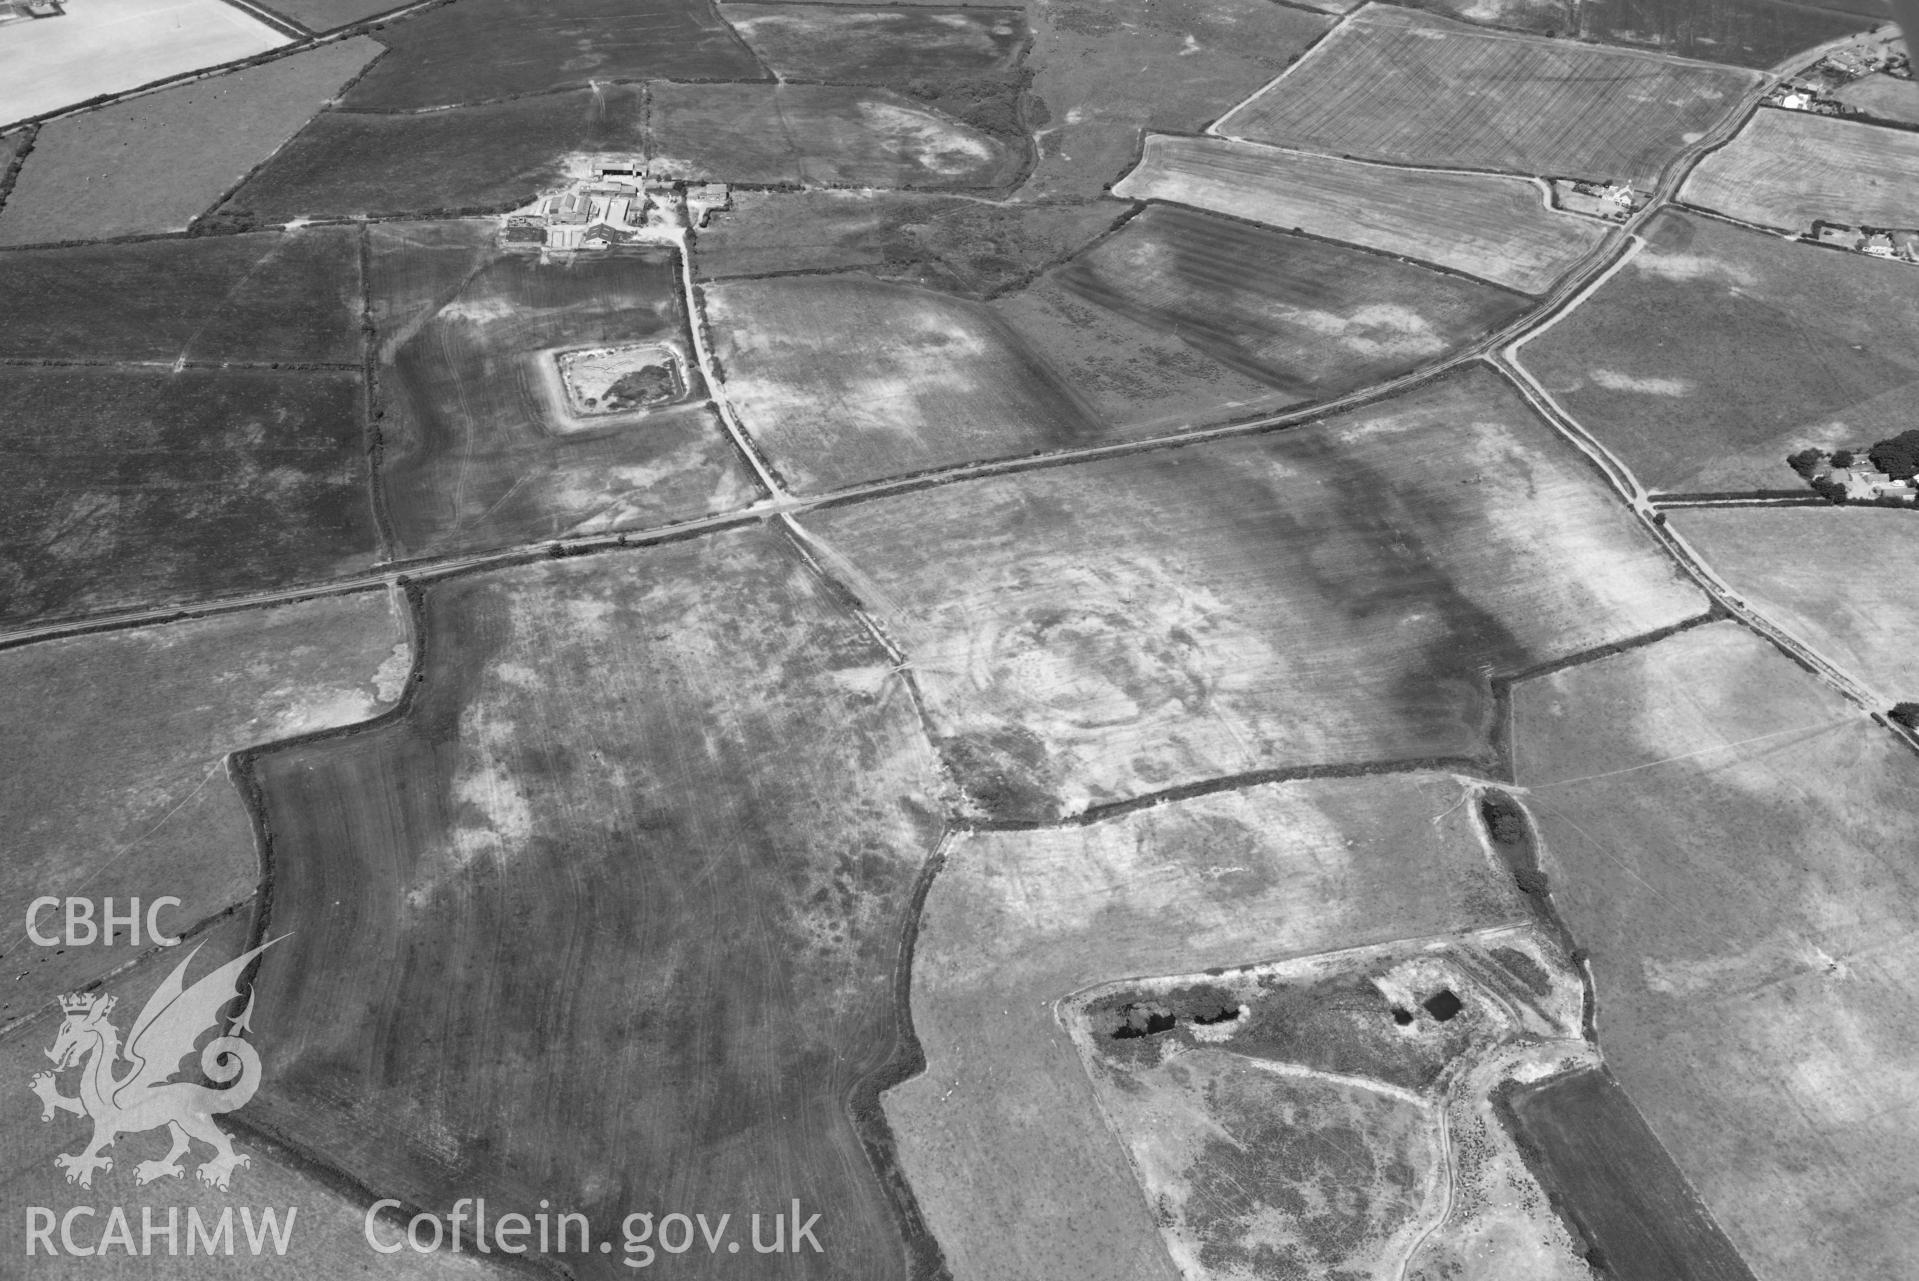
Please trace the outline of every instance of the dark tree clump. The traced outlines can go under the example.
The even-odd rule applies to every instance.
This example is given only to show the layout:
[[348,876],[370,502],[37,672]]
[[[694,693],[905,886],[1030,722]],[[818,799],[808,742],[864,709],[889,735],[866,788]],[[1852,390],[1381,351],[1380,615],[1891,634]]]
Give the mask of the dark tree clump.
[[1832,465],[1837,468],[1850,468],[1857,459],[1853,450],[1843,449],[1834,452],[1831,457]]
[[1919,428],[1914,428],[1874,445],[1869,453],[1869,458],[1876,469],[1897,480],[1910,479],[1919,474]]
[[1790,455],[1787,459],[1788,465],[1804,478],[1810,480],[1823,456],[1820,450],[1808,448]]
[[1811,481],[1813,490],[1833,504],[1843,504],[1846,500],[1846,487],[1841,483],[1824,477]]
[[1919,702],[1906,701],[1896,704],[1889,713],[1890,719],[1911,730],[1919,731]]
[[1528,895],[1543,896],[1549,892],[1549,877],[1544,871],[1528,868],[1518,870],[1515,874],[1515,880],[1520,890]]

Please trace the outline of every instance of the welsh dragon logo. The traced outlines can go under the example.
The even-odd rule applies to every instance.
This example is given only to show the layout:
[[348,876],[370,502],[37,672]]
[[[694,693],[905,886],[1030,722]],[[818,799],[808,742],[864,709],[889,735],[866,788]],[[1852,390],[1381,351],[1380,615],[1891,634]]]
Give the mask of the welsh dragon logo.
[[[195,1139],[214,1148],[215,1155],[196,1169],[199,1180],[225,1190],[235,1167],[249,1165],[212,1117],[241,1108],[255,1095],[262,1074],[258,1052],[240,1036],[248,1027],[254,1003],[250,992],[245,1010],[200,1051],[201,1072],[224,1089],[171,1079],[205,1031],[218,1029],[221,1010],[238,997],[239,975],[274,939],[225,964],[187,987],[183,978],[199,946],[159,984],[132,1025],[123,1048],[118,1030],[108,1018],[117,1000],[113,996],[75,994],[60,999],[65,1019],[47,1056],[57,1067],[34,1075],[30,1086],[43,1102],[42,1122],[62,1111],[91,1118],[95,1132],[83,1152],[55,1157],[68,1182],[90,1188],[95,1170],[112,1170],[113,1160],[103,1152],[120,1136],[166,1126],[173,1144],[163,1159],[142,1161],[135,1167],[138,1184],[184,1173],[180,1161]],[[60,1095],[55,1074],[79,1065],[81,1071],[78,1097]]]

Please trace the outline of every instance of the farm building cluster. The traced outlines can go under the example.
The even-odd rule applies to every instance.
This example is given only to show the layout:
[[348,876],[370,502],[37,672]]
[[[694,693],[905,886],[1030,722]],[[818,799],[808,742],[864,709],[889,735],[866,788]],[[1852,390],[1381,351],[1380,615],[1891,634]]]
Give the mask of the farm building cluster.
[[[674,185],[649,181],[639,160],[614,159],[592,163],[589,176],[506,215],[501,235],[503,245],[565,252],[606,250],[616,245],[648,242],[683,225],[680,189]],[[722,184],[707,184],[686,190],[683,205],[697,227],[710,211],[728,206],[728,189]]]
[[0,0],[0,25],[13,22],[62,16],[65,11],[62,0]]
[[1621,222],[1647,201],[1648,195],[1623,183],[1613,182],[1598,182],[1569,179],[1552,179],[1553,206],[1567,211]]
[[1811,448],[1791,456],[1787,462],[1820,494],[1832,502],[1900,506],[1919,506],[1919,428],[1881,442],[1861,454],[1852,450],[1824,451]]
[[1835,223],[1821,220],[1814,222],[1810,238],[1819,243],[1879,257],[1919,264],[1919,230],[1878,228]]
[[1850,45],[1828,53],[1811,66],[1775,86],[1765,98],[1765,104],[1783,109],[1830,115],[1859,114],[1856,109],[1843,103],[1833,96],[1840,88],[1877,72],[1898,79],[1911,79],[1910,59],[1906,53],[1885,43],[1874,41]]

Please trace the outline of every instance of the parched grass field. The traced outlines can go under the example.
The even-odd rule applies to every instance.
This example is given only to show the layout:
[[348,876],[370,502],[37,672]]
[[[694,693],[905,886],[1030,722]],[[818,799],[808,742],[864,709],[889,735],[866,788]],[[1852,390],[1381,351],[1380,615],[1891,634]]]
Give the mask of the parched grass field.
[[371,566],[378,552],[361,427],[362,379],[352,372],[284,372],[259,369],[55,368],[0,366],[1,438],[8,460],[0,488],[0,620],[16,623],[121,607],[161,605],[330,577]]
[[978,130],[890,90],[814,84],[659,84],[652,86],[649,107],[649,172],[665,178],[765,185],[788,184],[945,189],[1002,188],[1014,181],[1022,166],[1022,148],[1005,138]]
[[1156,135],[1146,138],[1142,163],[1113,189],[1116,196],[1178,204],[1343,241],[1439,265],[1526,293],[1541,293],[1597,246],[1606,233],[1602,224],[1550,209],[1540,188],[1532,182],[1503,177],[1406,170],[1221,139]]
[[214,362],[359,364],[361,288],[357,233],[345,228],[314,227],[291,232],[174,239],[10,252],[0,259],[10,306],[0,310],[0,356],[11,359],[98,360],[170,364],[178,360]]
[[1002,292],[1068,256],[1109,229],[1125,210],[1108,202],[1063,204],[989,203],[965,197],[865,189],[761,192],[732,191],[730,210],[712,214],[695,239],[695,272],[710,279],[799,271],[863,270],[871,275],[975,297]]
[[[1689,176],[1679,195],[1684,201],[1749,222],[1805,233],[1815,220],[1906,229],[1919,220],[1919,133],[1797,111],[1760,109],[1734,140],[1710,154]],[[1907,81],[1900,86],[1919,100],[1919,87]]]
[[686,357],[689,343],[675,260],[668,249],[633,249],[544,264],[534,255],[502,253],[496,246],[497,224],[489,221],[381,225],[370,232],[371,289],[379,347],[377,406],[384,446],[380,464],[387,515],[400,546],[413,555],[480,549],[582,533],[645,527],[743,506],[758,497],[756,483],[707,402],[694,365],[689,399],[674,405],[576,418],[561,382],[557,358],[565,352],[616,345],[666,342]]
[[233,73],[191,83],[48,123],[38,132],[32,154],[0,216],[0,245],[89,240],[184,229],[290,138],[381,50],[371,39],[355,38]]
[[540,191],[564,182],[563,157],[573,151],[639,153],[643,148],[644,91],[639,87],[615,85],[480,106],[416,114],[323,112],[223,204],[218,212],[228,219],[284,222],[295,218],[368,214],[431,216],[460,211],[504,211],[530,201]]
[[1803,489],[1804,483],[1783,460],[1805,447],[1858,447],[1904,431],[1919,408],[1919,297],[1907,268],[1867,257],[1797,244],[1706,218],[1667,211],[1641,229],[1647,243],[1591,296],[1518,350],[1519,363],[1651,489],[1668,493]]
[[1153,807],[1100,823],[1027,832],[973,833],[954,839],[922,913],[913,966],[913,1019],[928,1060],[925,1073],[889,1091],[884,1098],[906,1171],[955,1277],[1045,1277],[1068,1281],[1171,1280],[1180,1275],[1167,1256],[1119,1142],[1101,1121],[1092,1087],[1071,1040],[1054,1016],[1055,1002],[1085,988],[1127,976],[1223,967],[1521,920],[1527,911],[1479,842],[1461,784],[1441,774],[1271,784]]
[[[363,720],[395,702],[411,659],[401,622],[385,594],[372,592],[131,630],[65,638],[0,652],[0,721],[21,730],[0,739],[0,810],[9,816],[8,857],[0,862],[1,954],[10,977],[0,1001],[0,1026],[25,1017],[39,1005],[102,977],[142,951],[120,939],[112,946],[54,949],[32,945],[23,932],[27,906],[41,895],[113,897],[122,913],[128,898],[178,897],[182,905],[162,909],[157,923],[176,934],[253,895],[261,876],[246,807],[222,764],[227,753],[292,735]],[[58,908],[42,919],[42,932],[57,932]]]
[[[251,763],[273,835],[271,932],[292,934],[263,958],[256,1028],[278,1057],[253,1108],[269,1129],[329,1158],[358,1181],[433,1208],[482,1193],[497,1207],[550,1200],[610,1226],[637,1209],[681,1205],[732,1214],[736,1241],[749,1214],[800,1204],[817,1213],[820,1251],[782,1255],[780,1276],[892,1279],[925,1243],[875,1163],[891,1155],[873,1093],[904,1069],[897,968],[915,882],[938,841],[938,765],[885,653],[778,535],[756,528],[637,552],[547,562],[430,585],[421,604],[426,666],[401,715],[363,732],[267,751]],[[558,1256],[580,1278],[631,1277],[619,1254]],[[723,1252],[677,1258],[680,1275],[737,1278],[740,1263]]]
[[707,0],[460,0],[459,4],[434,7],[382,28],[378,39],[393,49],[355,85],[345,101],[349,109],[406,110],[488,101],[598,83],[670,76],[690,80],[765,79],[766,71]]
[[[1726,4],[1713,0],[1535,0],[1407,0],[1410,7],[1431,10],[1469,21],[1552,36],[1575,37],[1744,67],[1768,68],[1797,52],[1869,28],[1889,15],[1881,0],[1864,0],[1809,6],[1777,0],[1743,0]],[[1849,10],[1856,15],[1876,9],[1877,17],[1848,16],[1831,10]]]
[[1104,1114],[1127,1143],[1147,1201],[1168,1221],[1162,1230],[1182,1275],[1206,1279],[1258,1275],[1386,1276],[1442,1215],[1444,1188],[1438,1176],[1443,1142],[1433,1113],[1413,1099],[1353,1082],[1279,1071],[1271,1064],[1202,1046],[1165,1063],[1092,1071]]
[[1402,397],[1301,428],[962,483],[814,513],[805,518],[866,607],[883,620],[917,672],[935,731],[972,807],[996,818],[1044,819],[1223,775],[1308,765],[1484,755],[1494,707],[1488,677],[1655,630],[1702,612],[1704,599],[1637,528],[1582,458],[1533,416],[1509,385],[1478,366]]
[[767,67],[782,79],[831,81],[844,83],[895,82],[916,76],[982,74],[1006,70],[1018,60],[1030,35],[1018,9],[937,8],[927,5],[857,8],[846,5],[728,3],[723,15]]
[[1908,511],[1851,508],[1742,508],[1675,510],[1668,514],[1670,525],[1749,604],[1891,702],[1919,699],[1919,594],[1912,592],[1907,568],[1919,561],[1919,524]]
[[1894,1276],[1919,1254],[1919,1221],[1907,1212],[1919,1190],[1919,1092],[1910,1057],[1919,1026],[1911,996],[1919,971],[1910,943],[1919,919],[1919,871],[1909,856],[1919,767],[1908,749],[1761,640],[1728,621],[1518,685],[1514,692],[1515,765],[1525,804],[1538,823],[1556,905],[1591,963],[1606,1061],[1757,1276]]
[[1752,73],[1682,63],[1625,51],[1483,30],[1415,11],[1375,5],[1352,17],[1288,74],[1232,112],[1214,128],[1224,136],[1363,159],[1619,181],[1650,188],[1664,165],[1730,110],[1759,82]]
[[704,288],[705,311],[729,398],[747,430],[782,476],[800,491],[811,492],[973,460],[1055,449],[1099,439],[1099,427],[1076,399],[991,310],[977,303],[852,275],[787,277],[725,283]]
[[[138,1184],[136,1164],[163,1156],[169,1146],[164,1128],[123,1135],[109,1151],[115,1164],[85,1191],[68,1184],[55,1156],[82,1150],[92,1129],[85,1121],[63,1113],[45,1125],[25,1083],[51,1066],[42,1053],[53,1043],[62,1019],[51,995],[41,1018],[15,1030],[0,1045],[0,1070],[20,1086],[14,1105],[0,1111],[0,1196],[20,1209],[0,1229],[0,1249],[23,1262],[15,1275],[39,1281],[244,1281],[309,1281],[316,1277],[364,1277],[384,1281],[503,1281],[516,1275],[470,1253],[380,1255],[368,1247],[363,1232],[366,1205],[343,1194],[297,1158],[242,1132],[233,1135],[236,1150],[250,1159],[224,1191],[200,1181],[193,1170],[211,1152],[197,1146],[181,1177]],[[147,958],[101,985],[119,1004],[110,1018],[124,1032],[155,988],[196,944],[205,943],[186,974],[188,983],[246,951],[251,914],[242,912],[185,945]],[[24,1206],[49,1207],[58,1218],[77,1205],[93,1205],[94,1214],[74,1216],[75,1244],[100,1250],[85,1258],[65,1253],[56,1225],[54,1258],[42,1240],[29,1257]],[[198,1236],[188,1254],[189,1210],[216,1237],[222,1215],[230,1217],[233,1253],[209,1252]],[[271,1208],[283,1233],[294,1210],[284,1256],[277,1253],[260,1211]],[[107,1235],[115,1208],[125,1215],[133,1244],[127,1249]],[[68,1071],[58,1081],[63,1094],[76,1095],[79,1073]],[[275,1070],[274,1047],[256,1039],[268,1075]],[[157,1227],[150,1252],[143,1252],[143,1214]],[[261,1256],[253,1255],[246,1218],[263,1237]],[[165,1231],[171,1214],[176,1229],[171,1253]],[[197,1075],[197,1055],[184,1074],[184,1080]],[[383,1241],[399,1235],[382,1226]]]
[[1301,402],[1306,397],[1252,377],[1198,350],[1178,333],[1153,328],[1069,292],[1051,272],[1027,288],[994,300],[991,306],[1032,350],[1056,371],[1077,395],[1090,405],[1097,421],[1116,437],[1145,437],[1272,412]]
[[1832,96],[1841,103],[1856,109],[1873,119],[1908,125],[1919,125],[1919,84],[1911,80],[1894,78],[1883,73],[1876,73],[1841,86]]
[[1518,293],[1378,255],[1192,210],[1157,205],[1058,270],[1051,278],[1075,296],[1173,336],[1213,359],[1304,400],[1325,399],[1394,376],[1451,352],[1525,309],[1529,301]]
[[1028,13],[1036,35],[1028,61],[1035,74],[1025,113],[1035,133],[1038,156],[1034,172],[1021,189],[1022,198],[1045,199],[1096,197],[1136,161],[1142,130],[1198,131],[1284,70],[1328,30],[1332,19],[1262,0],[1035,0]]
[[11,23],[0,46],[0,126],[110,94],[119,93],[182,74],[256,55],[288,43],[290,38],[222,0],[167,0],[163,5],[144,0],[93,0],[70,9],[57,19]]

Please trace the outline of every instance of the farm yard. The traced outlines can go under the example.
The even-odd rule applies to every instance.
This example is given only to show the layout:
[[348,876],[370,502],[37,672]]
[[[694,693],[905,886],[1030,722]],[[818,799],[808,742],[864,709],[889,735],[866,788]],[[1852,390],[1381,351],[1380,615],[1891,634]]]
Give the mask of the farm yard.
[[1004,188],[1022,168],[1023,148],[889,90],[802,84],[660,85],[653,86],[649,100],[651,171],[671,179],[768,185],[789,184],[966,189]]
[[386,223],[369,234],[372,310],[379,347],[377,412],[381,414],[381,476],[387,516],[401,550],[416,555],[497,547],[578,533],[643,528],[747,505],[758,496],[755,483],[705,399],[705,386],[694,386],[660,404],[581,415],[560,381],[567,355],[615,343],[648,343],[684,351],[689,340],[673,263],[662,249],[630,249],[565,266],[499,250],[491,222]]
[[[643,1267],[718,1281],[1684,1281],[1879,1281],[1919,1257],[1914,930],[1911,512],[1861,509],[1910,497],[1919,319],[1903,213],[1919,162],[1890,97],[1910,70],[1876,0],[1100,0],[420,0],[177,0],[130,17],[123,0],[0,0],[0,99],[150,74],[170,77],[0,130],[0,793],[16,857],[0,861],[1,999],[0,1187],[28,1209],[0,1238],[28,1277],[613,1279]],[[143,1098],[78,1081],[91,1017],[137,1066],[188,1014],[249,1045]],[[236,998],[212,1010],[165,987],[272,938]],[[193,1108],[218,1110],[248,1163],[165,1177],[166,1118],[189,1166],[209,1158]],[[135,896],[188,945],[97,946],[72,921],[126,921]],[[234,1249],[187,1255],[133,1221],[225,1213]],[[60,44],[109,50],[61,84],[28,55]],[[284,1214],[284,1243],[238,1221],[266,1205]],[[114,1161],[73,1158],[92,1122]],[[587,1227],[549,1243],[549,1210]]]
[[821,189],[802,192],[734,190],[729,210],[711,215],[695,236],[694,271],[707,279],[817,271],[860,270],[874,276],[972,297],[995,295],[1027,282],[1041,270],[1063,260],[1113,227],[1125,210],[1107,201],[1078,204],[987,204],[967,197],[903,191]]
[[[0,952],[14,965],[7,991],[0,995],[0,1027],[34,1015],[40,1005],[101,978],[137,951],[125,945],[30,950],[20,928],[33,897],[83,892],[148,903],[167,895],[182,900],[155,919],[177,935],[254,896],[261,871],[247,810],[222,768],[224,754],[292,735],[359,722],[394,704],[410,667],[409,637],[387,593],[376,591],[144,629],[65,638],[45,645],[0,651],[0,722],[42,728],[32,737],[9,733],[0,747],[0,812],[24,818],[9,832],[9,858],[0,864],[0,899],[14,909]],[[56,933],[57,910],[46,910],[44,924]]]
[[[916,669],[935,731],[972,807],[992,819],[1044,820],[1218,776],[1341,763],[1485,757],[1494,709],[1488,677],[1657,630],[1703,612],[1704,601],[1602,495],[1595,478],[1492,374],[1476,371],[1312,427],[959,484],[827,510],[802,518],[866,607],[882,617]],[[1448,427],[1444,449],[1421,446]]]
[[1058,270],[1052,279],[1077,298],[1175,336],[1213,360],[1305,400],[1321,400],[1407,371],[1441,356],[1519,313],[1526,306],[1522,295],[1382,256],[1178,207],[1152,207]]
[[1470,27],[1414,11],[1377,5],[1355,15],[1290,72],[1219,121],[1212,131],[1222,136],[1360,159],[1532,175],[1556,175],[1652,186],[1660,170],[1695,139],[1734,110],[1759,79],[1748,73],[1579,44],[1560,43]]
[[[892,1078],[900,1047],[894,966],[915,880],[937,841],[937,765],[885,655],[777,534],[747,530],[616,557],[545,563],[431,585],[419,604],[426,668],[401,714],[373,728],[266,750],[248,763],[272,833],[273,933],[291,936],[262,959],[260,1032],[281,1057],[256,1106],[268,1130],[330,1153],[356,1180],[433,1207],[475,1193],[529,1207],[541,1196],[614,1224],[644,1189],[671,1189],[689,1205],[784,1208],[793,1197],[821,1212],[821,1255],[786,1255],[786,1276],[892,1277],[916,1242],[888,1199],[853,1111]],[[583,1278],[631,1275],[615,1257],[577,1254],[566,1261]],[[728,1276],[726,1257],[685,1256],[703,1275]]]
[[1052,1010],[1063,997],[1123,976],[1221,968],[1520,921],[1527,910],[1482,849],[1458,780],[1442,774],[1267,783],[1148,808],[1089,825],[963,835],[951,843],[922,913],[913,968],[913,1022],[926,1052],[927,1070],[883,1096],[903,1166],[957,1277],[1045,1276],[1070,1281],[1177,1277],[1122,1150],[1099,1118],[1093,1086]]
[[1669,522],[1743,598],[1885,696],[1888,706],[1919,694],[1919,655],[1910,641],[1919,625],[1919,604],[1898,566],[1908,565],[1919,552],[1919,525],[1907,513],[1870,509],[1723,509],[1674,510]]
[[1804,482],[1785,465],[1785,456],[1809,446],[1830,449],[1871,443],[1907,428],[1919,398],[1919,302],[1903,269],[1866,257],[1801,245],[1692,214],[1666,210],[1644,226],[1642,247],[1584,303],[1518,349],[1517,360],[1559,404],[1620,458],[1649,489],[1672,493],[1804,490]]
[[[1734,140],[1705,158],[1683,187],[1680,197],[1688,203],[1756,224],[1807,234],[1815,221],[1902,228],[1919,224],[1919,134],[1798,111],[1760,110]],[[1899,87],[1919,99],[1919,89],[1904,81]]]
[[1906,1049],[1915,1035],[1909,937],[1919,910],[1919,877],[1904,857],[1913,815],[1913,755],[1766,643],[1728,622],[1519,684],[1514,691],[1514,771],[1540,829],[1554,898],[1573,935],[1590,954],[1607,1063],[1719,1224],[1759,1277],[1895,1274],[1919,1249],[1913,1220],[1900,1209],[1919,1191],[1919,1169],[1902,1120],[1918,1103]]
[[989,309],[977,304],[849,274],[728,282],[704,288],[705,316],[716,335],[717,359],[726,371],[726,392],[777,474],[801,492],[818,493],[861,481],[926,470],[979,457],[1007,456],[1066,446],[1095,438],[1095,425],[1080,404]]
[[189,83],[119,105],[50,122],[36,133],[32,155],[0,212],[0,246],[52,241],[82,241],[185,229],[278,148],[381,50],[371,39],[352,39],[210,80]]
[[1540,293],[1597,247],[1606,232],[1601,224],[1548,209],[1537,184],[1508,178],[1399,169],[1221,139],[1153,135],[1146,138],[1141,165],[1113,188],[1115,196],[1183,205],[1418,259],[1523,292]]
[[0,127],[77,104],[262,53],[288,43],[288,37],[239,8],[216,0],[172,0],[160,7],[140,0],[92,0],[55,20],[14,24],[4,34],[4,76],[0,76]]

